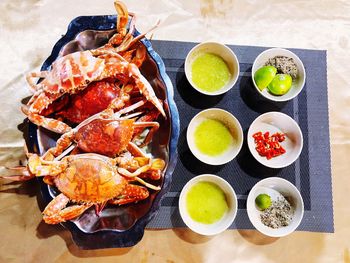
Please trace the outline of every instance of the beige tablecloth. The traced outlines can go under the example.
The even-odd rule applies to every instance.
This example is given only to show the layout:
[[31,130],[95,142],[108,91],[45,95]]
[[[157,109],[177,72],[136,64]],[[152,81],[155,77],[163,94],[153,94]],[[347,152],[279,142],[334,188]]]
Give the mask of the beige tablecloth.
[[[350,190],[349,162],[350,148],[350,90],[347,80],[350,70],[349,57],[350,37],[350,2],[346,0],[341,1],[325,0],[269,0],[265,1],[253,0],[204,0],[198,1],[172,0],[149,0],[145,1],[127,0],[126,3],[130,10],[137,14],[137,28],[142,32],[148,29],[159,19],[163,22],[154,33],[153,39],[188,41],[197,41],[214,40],[229,44],[267,46],[277,46],[291,48],[328,49],[328,98],[329,104],[335,234],[296,232],[286,237],[277,239],[265,237],[254,231],[240,231],[230,230],[211,238],[201,237],[186,229],[176,230],[172,229],[155,231],[147,230],[141,242],[132,248],[85,251],[81,250],[72,242],[69,232],[59,226],[49,226],[42,222],[37,199],[38,187],[35,181],[18,184],[4,184],[9,181],[0,180],[0,262],[117,262],[121,261],[138,262],[350,262],[350,211],[348,197]],[[0,70],[0,121],[0,166],[14,166],[24,157],[23,148],[24,141],[20,129],[25,116],[20,111],[21,100],[30,95],[24,79],[25,74],[31,71],[38,70],[45,58],[49,55],[54,44],[66,30],[68,23],[77,16],[84,15],[114,14],[113,0],[78,0],[74,1],[34,0],[1,0],[0,5]]]

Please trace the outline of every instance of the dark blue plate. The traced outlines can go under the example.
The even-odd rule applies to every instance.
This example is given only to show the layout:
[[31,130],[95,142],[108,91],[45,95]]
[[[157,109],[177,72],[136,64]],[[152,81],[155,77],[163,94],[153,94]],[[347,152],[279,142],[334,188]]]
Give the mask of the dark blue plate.
[[[131,204],[123,206],[107,206],[98,217],[92,207],[77,219],[61,224],[71,232],[74,242],[83,249],[92,249],[126,247],[133,246],[141,240],[146,225],[156,214],[160,206],[162,198],[170,187],[171,179],[177,160],[177,152],[176,147],[179,135],[179,117],[177,108],[173,98],[174,92],[172,84],[165,70],[164,64],[161,58],[153,49],[149,40],[143,38],[142,43],[147,47],[148,53],[147,58],[140,69],[142,73],[151,84],[158,97],[164,101],[164,106],[168,119],[159,118],[160,128],[155,135],[149,147],[150,153],[155,157],[163,158],[167,164],[166,171],[161,181],[162,189],[158,192],[151,191],[149,198],[136,204]],[[50,55],[43,64],[41,70],[48,70],[58,56],[81,50],[95,48],[104,44],[115,31],[116,16],[84,16],[75,18],[69,25],[67,32],[55,45]],[[29,130],[28,147],[29,151],[42,153],[50,147],[52,147],[59,136],[30,123]],[[40,178],[41,191],[45,204],[49,203],[57,193],[55,188],[48,186]],[[135,35],[140,35],[136,30]]]

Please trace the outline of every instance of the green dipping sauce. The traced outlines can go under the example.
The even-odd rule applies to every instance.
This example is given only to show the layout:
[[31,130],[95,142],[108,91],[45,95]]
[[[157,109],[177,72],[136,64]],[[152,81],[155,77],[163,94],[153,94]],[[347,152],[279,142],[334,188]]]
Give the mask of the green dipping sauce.
[[194,141],[196,146],[201,153],[211,156],[216,156],[221,154],[227,150],[234,142],[234,140],[228,128],[224,124],[219,121],[211,119],[206,119],[199,124],[196,128],[194,134]]
[[205,53],[200,55],[193,61],[192,66],[192,80],[198,88],[204,91],[210,92],[214,92],[220,90],[229,80],[231,76],[228,66],[225,62],[221,57],[211,53]]
[[191,218],[195,221],[205,224],[211,224],[216,222],[221,219],[228,209],[228,206],[224,192],[216,184],[209,182],[199,182],[192,186],[188,192],[186,198],[186,202],[187,210]]

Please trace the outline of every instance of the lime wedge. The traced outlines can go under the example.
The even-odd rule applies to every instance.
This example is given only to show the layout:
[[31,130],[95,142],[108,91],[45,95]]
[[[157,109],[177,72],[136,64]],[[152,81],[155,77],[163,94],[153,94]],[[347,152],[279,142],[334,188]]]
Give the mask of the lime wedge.
[[270,207],[271,205],[271,197],[269,195],[265,194],[260,194],[256,197],[255,202],[256,204],[260,210],[264,210]]
[[287,93],[290,89],[292,85],[292,77],[288,74],[277,74],[273,79],[268,86],[268,91],[275,95],[283,95]]
[[274,78],[277,72],[277,70],[275,67],[271,66],[263,66],[256,71],[254,75],[254,80],[257,86],[261,91],[266,88],[269,84]]

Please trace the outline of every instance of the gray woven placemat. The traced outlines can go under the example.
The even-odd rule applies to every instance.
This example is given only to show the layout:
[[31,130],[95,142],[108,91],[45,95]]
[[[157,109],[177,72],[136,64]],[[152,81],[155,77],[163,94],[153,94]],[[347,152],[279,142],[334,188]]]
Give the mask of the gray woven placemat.
[[[326,51],[314,50],[290,49],[298,55],[303,62],[306,70],[306,83],[302,92],[293,100],[283,103],[275,103],[265,100],[256,92],[251,80],[251,70],[252,64],[257,55],[267,48],[263,47],[235,46],[229,46],[236,54],[240,63],[240,77],[233,89],[221,96],[207,96],[199,94],[189,85],[184,72],[184,60],[188,52],[196,43],[166,41],[152,41],[153,48],[162,58],[165,64],[167,72],[174,85],[175,99],[180,115],[180,136],[178,146],[179,159],[172,177],[172,183],[171,190],[167,193],[155,218],[148,224],[146,228],[168,228],[185,227],[179,214],[178,205],[179,193],[188,180],[197,175],[204,173],[211,173],[219,175],[228,181],[236,191],[238,199],[238,214],[230,229],[252,229],[253,227],[248,218],[246,210],[246,199],[249,192],[255,183],[264,178],[274,176],[282,177],[292,182],[300,191],[304,200],[305,210],[304,217],[297,230],[320,232],[334,232],[330,158],[328,112]],[[272,111],[280,111],[289,115],[298,122],[304,137],[304,146],[300,157],[294,164],[282,169],[272,169],[264,167],[256,162],[249,152],[247,145],[245,140],[241,151],[237,157],[226,165],[218,166],[212,166],[201,163],[191,153],[186,142],[186,129],[192,117],[202,110],[211,107],[218,107],[229,111],[239,120],[246,136],[249,126],[256,117],[265,112]]]

